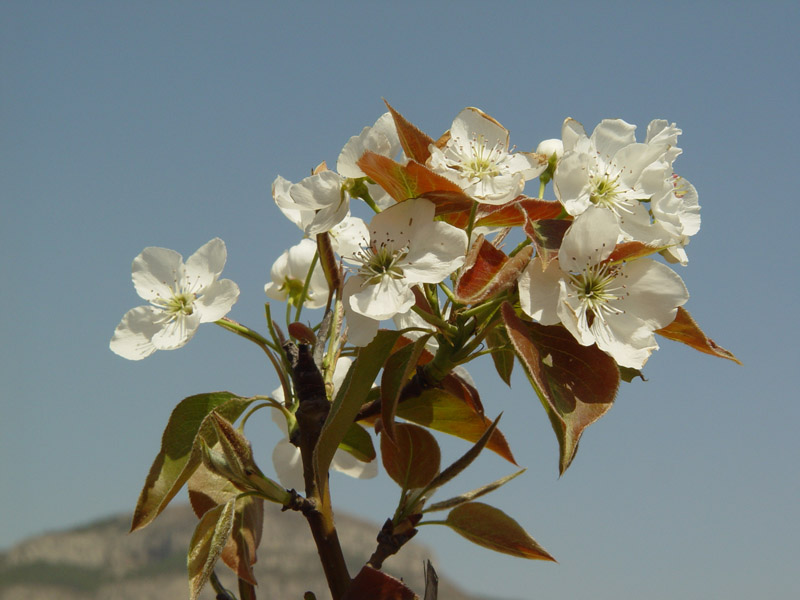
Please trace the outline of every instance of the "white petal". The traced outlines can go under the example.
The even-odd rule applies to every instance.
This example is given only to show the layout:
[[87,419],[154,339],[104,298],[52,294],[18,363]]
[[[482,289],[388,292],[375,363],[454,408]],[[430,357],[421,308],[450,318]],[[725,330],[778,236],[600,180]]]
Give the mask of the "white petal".
[[467,247],[467,236],[465,231],[440,221],[433,221],[413,231],[409,246],[409,252],[401,264],[406,281],[417,283],[440,283],[464,264]]
[[231,309],[233,305],[237,301],[240,291],[236,283],[228,279],[224,279],[215,282],[207,288],[203,294],[195,302],[195,311],[199,314],[200,322],[213,322],[218,320],[225,316]]
[[625,283],[630,292],[630,296],[625,299],[624,307],[626,312],[635,315],[640,319],[648,324],[650,331],[664,327],[673,321],[678,307],[683,305],[688,300],[689,294],[680,276],[667,266],[650,259],[643,258],[626,263],[623,268]]
[[169,300],[172,296],[174,290],[178,290],[184,278],[184,267],[181,254],[173,250],[157,247],[146,247],[132,262],[132,280],[137,292],[143,299],[153,302],[160,299]]
[[542,260],[538,257],[529,263],[523,271],[518,281],[520,304],[523,312],[543,325],[553,325],[561,322],[557,311],[560,294],[560,281],[564,275],[557,260],[552,260],[544,271],[542,267]]
[[377,461],[364,462],[356,458],[349,453],[341,449],[337,449],[331,463],[331,468],[336,471],[340,472],[354,478],[363,479],[367,479],[375,477],[378,471]]
[[659,348],[652,332],[642,322],[631,315],[624,314],[608,315],[604,323],[599,319],[595,319],[592,329],[598,347],[611,356],[621,366],[637,369],[641,369],[653,351]]
[[367,150],[393,159],[400,150],[399,140],[391,113],[387,112],[379,118],[372,127],[365,127],[360,135],[352,137],[343,148],[338,158],[336,170],[344,177],[357,178],[366,176],[356,163]]
[[567,118],[562,125],[562,131],[563,151],[566,155],[567,152],[575,150],[580,140],[587,140],[588,137],[582,124],[571,118]]
[[205,244],[186,260],[185,267],[186,286],[184,290],[194,293],[198,293],[213,283],[220,275],[226,262],[226,247],[224,241],[219,238],[215,238]]
[[474,139],[482,140],[488,149],[497,146],[507,150],[509,143],[509,133],[503,126],[480,110],[473,107],[468,107],[461,111],[453,121],[450,131],[452,144],[465,144]]
[[435,206],[432,202],[422,199],[410,199],[392,206],[373,217],[369,227],[372,244],[378,246],[385,245],[390,248],[399,250],[409,245],[414,231],[433,221],[435,213]]
[[353,311],[376,320],[388,319],[399,313],[403,313],[409,310],[415,301],[414,295],[407,281],[385,276],[378,283],[365,285],[352,292],[348,299],[345,295],[345,300]]
[[628,123],[620,119],[605,119],[596,127],[591,137],[594,146],[598,153],[602,157],[612,157],[621,149],[626,146],[635,142],[635,132],[636,126]]
[[200,317],[196,312],[191,315],[182,315],[163,324],[161,330],[155,333],[152,338],[153,345],[160,350],[164,350],[175,349],[183,346],[191,339],[198,329],[200,322]]
[[617,219],[611,211],[593,206],[574,220],[565,234],[559,252],[559,262],[563,270],[573,272],[582,272],[587,265],[593,265],[603,261],[611,254],[617,242],[620,231]]
[[553,180],[556,197],[562,203],[569,214],[576,216],[585,211],[591,205],[590,196],[591,190],[589,177],[590,169],[590,154],[575,152],[566,152],[557,165]]
[[153,335],[162,329],[158,321],[162,311],[150,306],[141,306],[130,310],[125,314],[116,329],[110,342],[110,349],[117,354],[129,360],[140,360],[154,353],[156,349],[152,342]]
[[284,438],[276,444],[272,454],[273,466],[281,484],[288,489],[305,490],[305,485],[303,476],[302,457],[299,449]]
[[293,201],[301,208],[318,210],[337,205],[341,202],[342,196],[340,192],[343,181],[342,177],[335,172],[328,170],[308,177],[291,186],[290,195]]

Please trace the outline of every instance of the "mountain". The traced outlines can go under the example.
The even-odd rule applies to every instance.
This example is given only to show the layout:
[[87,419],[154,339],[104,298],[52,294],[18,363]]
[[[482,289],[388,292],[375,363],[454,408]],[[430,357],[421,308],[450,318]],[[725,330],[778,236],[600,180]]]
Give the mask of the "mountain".
[[[186,553],[197,519],[188,505],[169,508],[144,530],[129,534],[131,515],[116,516],[70,530],[38,536],[22,542],[0,555],[0,600],[188,600]],[[306,590],[314,591],[320,600],[329,597],[314,545],[303,517],[296,513],[281,513],[278,507],[268,504],[265,508],[265,527],[255,570],[259,600],[300,600]],[[351,573],[355,575],[375,548],[378,526],[348,515],[337,515],[337,527],[343,548],[359,550],[346,556]],[[427,558],[437,565],[432,552],[421,545],[411,542],[384,564],[385,570],[402,579],[420,595],[424,591],[423,566]],[[439,583],[439,599],[444,600],[477,600],[441,577]],[[235,591],[237,587],[229,569],[220,563],[216,571],[226,587]],[[203,600],[214,600],[215,594],[208,584],[200,595]]]

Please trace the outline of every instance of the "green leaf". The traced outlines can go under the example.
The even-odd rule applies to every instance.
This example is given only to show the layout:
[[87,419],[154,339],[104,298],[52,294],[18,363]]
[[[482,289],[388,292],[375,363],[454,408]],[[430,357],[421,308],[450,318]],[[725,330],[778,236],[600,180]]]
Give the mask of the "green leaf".
[[511,385],[511,375],[513,371],[514,361],[514,353],[510,346],[510,342],[506,333],[502,327],[494,327],[489,333],[486,338],[487,347],[491,350],[491,356],[496,370],[501,379],[510,387]]
[[381,379],[381,417],[384,430],[389,437],[394,439],[394,420],[396,409],[402,390],[411,377],[416,371],[417,365],[430,335],[428,334],[420,337],[412,343],[402,347],[391,355],[385,363]]
[[560,474],[564,473],[574,459],[580,438],[585,428],[598,419],[610,409],[619,386],[620,376],[616,361],[595,346],[581,346],[565,328],[558,326],[545,326],[520,319],[510,304],[506,303],[501,308],[503,320],[516,354],[547,413],[557,437],[560,451],[559,464]]
[[231,500],[208,511],[201,519],[195,529],[190,545],[187,563],[188,568],[191,600],[196,600],[202,588],[210,576],[216,563],[219,558],[231,535],[233,527],[235,500]]
[[160,514],[188,479],[201,461],[199,449],[195,449],[195,439],[199,434],[212,446],[216,441],[216,435],[212,425],[208,421],[201,430],[201,425],[208,414],[214,410],[227,419],[232,421],[237,419],[255,399],[240,398],[229,392],[215,392],[191,396],[181,401],[172,412],[162,438],[161,449],[151,467],[139,497],[132,521],[131,532],[147,525]]
[[522,469],[512,474],[506,476],[486,485],[452,498],[429,505],[423,512],[432,512],[449,509],[474,500],[495,490],[525,472],[526,469]]
[[208,511],[233,499],[236,499],[234,524],[231,536],[222,552],[221,557],[225,564],[235,572],[239,578],[255,585],[257,584],[252,568],[257,558],[256,552],[262,538],[264,507],[263,499],[251,495],[238,498],[240,491],[227,480],[210,471],[202,464],[193,474],[187,484],[191,506],[199,519]]
[[422,488],[429,484],[439,472],[441,452],[435,438],[425,429],[416,425],[401,423],[396,424],[395,439],[390,439],[386,432],[382,430],[380,440],[382,461],[387,474],[404,490]]
[[[398,405],[397,414],[400,418],[476,443],[492,425],[492,421],[476,410],[473,406],[446,390],[435,388],[423,391],[419,397],[406,400]],[[499,430],[494,430],[486,446],[513,464],[517,465],[505,438]]]
[[445,524],[458,533],[473,543],[501,553],[528,559],[555,561],[553,557],[542,548],[516,521],[497,508],[478,502],[471,502],[456,507],[448,515]]
[[356,423],[352,423],[341,443],[339,445],[339,449],[346,451],[357,459],[363,462],[369,462],[375,459],[377,455],[370,435],[365,428]]
[[314,464],[318,487],[322,491],[327,485],[327,474],[336,449],[345,437],[368,394],[377,376],[401,334],[393,330],[380,330],[371,343],[360,350],[356,359],[351,365],[345,378],[337,393],[321,431],[319,439],[314,450]]

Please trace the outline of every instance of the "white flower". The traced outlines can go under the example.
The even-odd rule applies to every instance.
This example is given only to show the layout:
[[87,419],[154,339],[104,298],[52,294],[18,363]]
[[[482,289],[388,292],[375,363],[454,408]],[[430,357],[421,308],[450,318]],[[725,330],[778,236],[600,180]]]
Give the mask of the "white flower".
[[348,216],[337,225],[329,231],[332,248],[339,256],[346,257],[350,257],[359,251],[362,246],[368,244],[369,235],[369,231],[363,220],[357,217]]
[[437,172],[447,177],[462,187],[466,193],[481,203],[498,205],[508,202],[522,192],[526,181],[535,178],[547,168],[548,156],[523,152],[509,153],[509,132],[495,120],[476,108],[466,108],[457,115],[450,129],[450,136],[443,150],[431,144],[429,164]]
[[303,239],[300,243],[292,247],[281,255],[272,266],[270,274],[272,281],[265,285],[265,292],[268,297],[281,301],[287,301],[296,306],[303,304],[308,308],[319,308],[326,305],[328,294],[328,286],[321,264],[317,261],[309,283],[306,296],[302,298],[302,293],[308,273],[317,250],[317,246],[311,239]]
[[152,304],[134,308],[125,314],[116,329],[110,343],[111,350],[123,357],[132,360],[143,359],[157,350],[175,349],[185,345],[195,333],[200,323],[217,321],[226,315],[238,298],[239,287],[231,280],[218,280],[226,261],[226,247],[221,239],[215,238],[201,247],[184,263],[181,255],[173,250],[156,247],[145,248],[132,262],[132,278],[137,294]]
[[[272,418],[282,431],[284,436],[276,445],[273,451],[272,458],[275,470],[282,485],[289,489],[304,490],[302,459],[299,448],[289,442],[287,420],[280,410],[272,410]],[[355,478],[365,479],[375,477],[377,473],[377,461],[363,462],[344,450],[336,449],[330,468]],[[334,394],[344,380],[352,360],[343,356],[337,362],[332,379]],[[273,398],[283,404],[285,399],[282,388],[277,388],[272,394]]]
[[570,215],[578,216],[593,205],[607,209],[617,216],[624,234],[631,239],[638,239],[637,234],[651,237],[652,233],[641,234],[640,229],[648,227],[652,222],[643,201],[648,201],[660,186],[652,187],[646,183],[666,177],[671,173],[670,148],[671,130],[663,135],[654,134],[648,143],[636,143],[634,134],[635,126],[618,119],[602,121],[588,138],[582,125],[573,119],[567,119],[562,128],[564,154],[559,161],[553,177],[556,196]]
[[[329,231],[349,215],[350,198],[347,189],[347,180],[367,177],[355,163],[368,150],[393,159],[402,148],[390,113],[386,113],[371,127],[365,127],[360,135],[350,138],[340,153],[337,163],[337,172],[321,167],[312,175],[294,184],[281,177],[276,178],[272,188],[273,197],[280,210],[308,236]],[[394,201],[379,185],[366,184],[371,196],[379,207],[386,207]]]
[[542,154],[548,157],[548,158],[554,155],[559,158],[563,155],[564,151],[563,143],[561,139],[548,139],[542,141],[537,147],[536,151],[538,154]]
[[688,257],[684,248],[689,242],[690,237],[698,232],[701,224],[700,209],[697,192],[693,185],[683,178],[674,174],[663,182],[661,193],[652,196],[651,209],[655,225],[668,232],[669,238],[665,243],[670,245],[662,254],[669,262],[678,262],[683,265],[688,264]]
[[688,300],[688,293],[680,277],[665,265],[646,258],[614,264],[605,262],[615,247],[619,233],[617,221],[610,211],[592,207],[575,220],[565,235],[558,256],[543,270],[541,261],[538,257],[525,268],[519,282],[521,310],[544,325],[563,324],[582,346],[594,344],[614,358],[619,365],[640,369],[658,346],[653,332],[673,321],[678,308]]
[[434,221],[435,205],[426,199],[410,199],[392,206],[374,217],[370,226],[370,242],[349,260],[359,270],[346,281],[343,290],[344,304],[350,328],[349,339],[354,345],[364,345],[372,339],[380,321],[408,311],[414,303],[413,286],[422,283],[440,283],[464,263],[468,237],[464,231],[441,221]]

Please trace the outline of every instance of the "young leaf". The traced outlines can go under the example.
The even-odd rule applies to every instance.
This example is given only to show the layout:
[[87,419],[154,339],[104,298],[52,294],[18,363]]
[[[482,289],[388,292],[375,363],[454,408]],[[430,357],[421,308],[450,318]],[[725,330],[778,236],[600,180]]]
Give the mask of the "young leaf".
[[449,509],[474,500],[497,489],[518,476],[523,473],[527,469],[522,469],[514,473],[504,477],[486,485],[452,498],[429,505],[423,512],[431,512]]
[[522,226],[529,221],[536,221],[544,219],[556,219],[561,213],[563,208],[560,202],[530,198],[523,196],[519,196],[511,202],[500,206],[481,205],[482,210],[477,219],[475,225],[493,227],[509,227]]
[[742,363],[729,351],[716,344],[714,341],[706,336],[688,312],[680,306],[675,319],[670,325],[655,332],[669,339],[683,343],[701,352],[733,361],[741,365]]
[[366,564],[354,579],[350,587],[341,600],[417,600],[417,597],[412,590],[403,584],[403,582]]
[[233,499],[210,510],[202,517],[196,528],[191,541],[187,564],[188,568],[191,600],[196,600],[202,588],[207,581],[214,567],[230,537],[233,526],[235,501]]
[[318,485],[321,490],[326,486],[328,470],[335,452],[347,433],[384,363],[390,354],[401,333],[391,330],[380,330],[370,344],[360,350],[356,359],[352,364],[332,404],[314,451],[314,462]]
[[[476,443],[492,425],[492,421],[477,411],[462,399],[443,389],[434,388],[423,391],[419,397],[406,400],[398,405],[397,414],[400,418]],[[505,438],[499,430],[494,430],[486,446],[513,464],[517,465]]]
[[424,164],[430,156],[429,146],[433,143],[433,139],[419,129],[408,121],[390,105],[384,100],[385,103],[393,118],[400,142],[404,152],[407,157],[420,163]]
[[529,246],[524,248],[512,258],[508,258],[503,252],[490,243],[481,234],[475,242],[469,252],[454,290],[456,300],[463,304],[473,304],[478,303],[514,285],[522,269],[526,266],[532,255],[533,249]]
[[541,260],[543,270],[553,259],[557,258],[558,254],[564,235],[571,224],[570,220],[541,220],[537,221],[529,221],[524,225],[523,230],[536,247],[537,255]]
[[382,461],[388,475],[404,490],[424,487],[430,483],[439,472],[441,455],[439,446],[435,439],[426,429],[412,424],[397,423],[394,442],[383,430],[381,434],[381,449]]
[[[231,536],[222,552],[221,557],[225,564],[235,572],[238,577],[254,585],[257,585],[252,568],[257,559],[256,552],[262,538],[264,509],[262,499],[254,496],[247,496],[236,499],[234,523]],[[208,511],[237,497],[241,493],[229,481],[213,473],[202,465],[193,473],[187,484],[191,506],[199,519]]]
[[497,508],[478,502],[472,502],[455,507],[448,515],[445,524],[470,541],[479,545],[501,553],[528,559],[555,561],[516,521]]
[[375,459],[377,455],[370,435],[363,427],[356,423],[352,423],[341,443],[339,445],[339,449],[346,451],[357,459],[363,462],[369,462]]
[[559,442],[560,451],[559,468],[562,475],[574,459],[582,431],[610,409],[619,385],[620,375],[615,361],[595,346],[581,346],[567,330],[559,326],[545,326],[520,319],[509,304],[505,302],[501,310],[506,329],[516,354],[547,413]]
[[190,396],[179,403],[173,411],[163,434],[161,448],[149,472],[137,503],[132,522],[131,532],[147,525],[160,514],[187,480],[201,461],[199,450],[193,450],[195,438],[199,435],[212,445],[216,442],[216,436],[210,422],[205,424],[201,432],[201,425],[208,414],[214,410],[227,419],[234,421],[244,412],[255,399],[240,398],[229,392],[216,392]]

